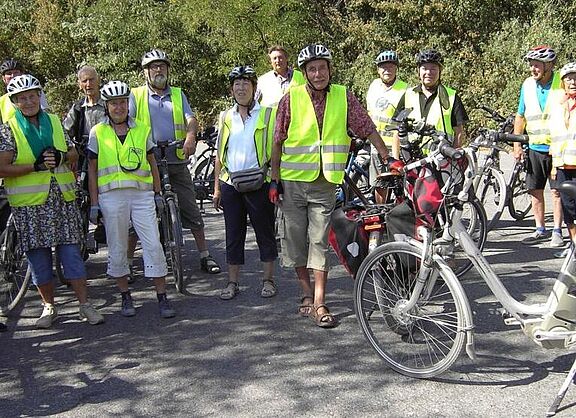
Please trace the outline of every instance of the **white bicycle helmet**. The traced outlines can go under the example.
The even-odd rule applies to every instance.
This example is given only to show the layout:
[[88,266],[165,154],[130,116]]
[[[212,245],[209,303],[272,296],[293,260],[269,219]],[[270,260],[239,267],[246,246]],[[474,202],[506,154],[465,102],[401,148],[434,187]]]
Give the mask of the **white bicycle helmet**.
[[562,80],[568,74],[576,73],[576,62],[571,62],[566,64],[561,68],[559,73]]
[[251,66],[238,66],[233,68],[231,72],[229,73],[228,78],[231,85],[236,79],[247,79],[256,82],[257,78],[256,72],[254,70]]
[[100,91],[103,100],[106,101],[123,98],[128,99],[130,95],[130,90],[129,86],[125,83],[121,81],[110,81],[102,87]]
[[7,91],[9,98],[19,93],[31,90],[41,90],[42,88],[40,83],[38,79],[33,76],[29,74],[25,74],[12,78],[7,87]]
[[161,50],[157,49],[153,49],[150,51],[145,53],[142,58],[141,65],[144,68],[148,68],[149,64],[155,61],[160,61],[165,62],[170,67],[170,62],[165,52]]
[[552,62],[556,61],[557,55],[553,49],[546,45],[541,45],[530,49],[530,51],[523,57],[527,60],[533,60],[543,62]]
[[399,61],[398,56],[396,52],[392,50],[385,50],[379,54],[375,60],[375,64],[377,65],[390,62],[399,65]]
[[309,62],[313,60],[320,59],[324,59],[331,63],[332,59],[332,55],[330,51],[322,44],[312,44],[308,45],[301,50],[298,56],[297,63],[299,68],[304,69],[305,65]]
[[18,70],[22,71],[23,69],[20,63],[16,60],[12,58],[9,58],[5,60],[0,64],[0,74],[4,75],[7,72],[11,70]]

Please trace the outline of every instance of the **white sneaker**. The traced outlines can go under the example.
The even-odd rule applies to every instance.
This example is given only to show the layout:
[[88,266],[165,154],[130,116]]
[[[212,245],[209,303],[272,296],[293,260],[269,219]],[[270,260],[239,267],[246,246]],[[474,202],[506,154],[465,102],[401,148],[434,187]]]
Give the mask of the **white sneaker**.
[[91,325],[95,325],[100,324],[104,322],[104,318],[93,306],[88,303],[80,304],[79,315],[82,320],[87,320]]
[[550,245],[552,247],[560,247],[564,246],[564,241],[562,235],[558,233],[552,233],[552,235],[549,246]]
[[58,316],[56,307],[52,304],[48,303],[44,303],[44,307],[41,316],[37,319],[36,324],[36,328],[42,328],[46,329],[51,327],[53,322]]

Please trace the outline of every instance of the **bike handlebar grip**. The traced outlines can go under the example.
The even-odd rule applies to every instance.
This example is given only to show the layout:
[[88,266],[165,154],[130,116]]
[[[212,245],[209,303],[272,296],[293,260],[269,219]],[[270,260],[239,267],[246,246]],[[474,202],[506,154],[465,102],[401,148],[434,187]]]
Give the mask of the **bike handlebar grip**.
[[527,144],[529,140],[528,136],[526,135],[520,135],[504,133],[498,133],[498,140],[503,141],[511,142],[515,142],[523,144]]
[[494,112],[493,110],[486,105],[482,104],[481,106],[480,104],[480,109],[481,109],[491,114],[495,113]]
[[464,153],[461,149],[456,149],[452,147],[448,144],[447,143],[443,143],[442,145],[441,143],[439,150],[442,155],[449,158],[457,160],[463,157]]

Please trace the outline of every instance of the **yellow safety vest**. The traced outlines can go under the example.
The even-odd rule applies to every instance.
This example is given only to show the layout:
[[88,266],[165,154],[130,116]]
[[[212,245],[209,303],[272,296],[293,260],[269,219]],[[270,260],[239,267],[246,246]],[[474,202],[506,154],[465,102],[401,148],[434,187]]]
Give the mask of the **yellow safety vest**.
[[553,167],[576,166],[576,112],[572,118],[568,127],[566,125],[565,116],[568,111],[566,107],[564,94],[559,91],[553,97],[549,97],[547,101],[551,102],[548,122],[551,138],[551,142],[549,152],[552,156]]
[[[147,140],[150,134],[150,127],[139,123],[130,128],[123,144],[119,140],[113,128],[107,123],[99,123],[94,127],[98,144],[98,190],[100,194],[114,189],[131,188],[147,191],[153,190],[153,179],[150,165],[147,159]],[[125,169],[137,169],[129,172]]]
[[525,80],[522,87],[524,96],[525,108],[526,131],[529,137],[529,145],[535,145],[541,144],[550,145],[551,141],[549,126],[547,122],[550,116],[550,99],[554,91],[560,90],[560,78],[558,72],[554,72],[550,91],[543,112],[540,106],[536,92],[536,85],[537,81],[530,77]]
[[306,80],[302,72],[298,70],[293,70],[292,78],[288,86],[287,91],[283,92],[285,93],[294,87],[306,84]]
[[9,94],[5,94],[0,97],[0,123],[7,123],[8,120],[15,116],[16,109],[8,95]]
[[280,174],[282,179],[286,180],[306,182],[312,182],[317,179],[321,171],[328,182],[340,184],[343,180],[350,144],[350,139],[347,133],[347,103],[346,86],[332,84],[327,93],[322,132],[321,137],[314,107],[305,85],[290,89],[290,107],[291,115],[287,138],[284,143],[280,167]]
[[[184,115],[182,95],[182,88],[170,87],[170,96],[172,104],[173,112],[172,111],[175,131],[174,134],[174,139],[181,141],[186,138],[186,121]],[[131,89],[134,96],[136,107],[136,114],[135,119],[138,122],[151,126],[151,122],[149,108],[148,87],[146,85]],[[185,159],[184,151],[180,148],[176,148],[176,156],[181,159]]]
[[[270,161],[271,156],[275,121],[276,117],[276,108],[266,107],[261,107],[256,123],[254,135],[254,142],[259,166],[262,167]],[[230,134],[230,129],[232,122],[232,118],[231,109],[221,113],[219,123],[218,153],[218,157],[223,167],[220,172],[219,179],[227,183],[230,176],[226,165],[227,145]]]
[[439,84],[438,89],[444,87],[448,93],[449,103],[449,109],[444,109],[441,105],[439,99],[439,91],[434,99],[430,107],[428,115],[424,118],[421,114],[419,92],[415,90],[417,87],[406,89],[405,100],[405,108],[411,108],[413,109],[409,116],[417,121],[423,119],[424,119],[426,124],[434,126],[438,130],[446,133],[450,141],[453,141],[454,131],[452,124],[451,117],[456,94],[455,90]]
[[[10,205],[14,207],[37,206],[45,203],[49,194],[51,179],[55,178],[66,202],[74,201],[75,197],[75,177],[66,164],[62,164],[51,171],[47,170],[29,173],[21,176],[4,178],[4,182]],[[15,117],[7,120],[14,136],[16,144],[17,155],[13,165],[26,165],[33,164],[37,160],[28,142]],[[56,149],[63,152],[67,152],[67,147],[62,126],[57,116],[52,114],[48,114],[52,126],[53,136],[53,144]]]
[[378,100],[385,100],[384,106],[380,107],[369,105],[368,113],[374,122],[377,130],[387,147],[392,147],[394,134],[392,131],[386,131],[386,127],[390,125],[398,104],[402,96],[406,91],[407,87],[407,83],[401,80],[396,79],[390,90],[386,91]]

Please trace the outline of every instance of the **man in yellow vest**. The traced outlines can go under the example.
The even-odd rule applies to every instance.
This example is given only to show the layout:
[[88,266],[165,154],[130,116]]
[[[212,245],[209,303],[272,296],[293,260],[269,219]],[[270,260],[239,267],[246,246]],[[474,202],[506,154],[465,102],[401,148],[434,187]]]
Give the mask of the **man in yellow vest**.
[[[392,132],[385,129],[390,123],[400,99],[405,92],[408,84],[397,77],[399,65],[399,60],[396,51],[390,50],[385,50],[378,55],[375,61],[379,77],[372,82],[368,89],[366,97],[368,113],[376,125],[377,130],[387,147],[395,158],[399,158],[399,145]],[[371,144],[370,181],[370,185],[375,187],[375,197],[377,203],[384,203],[386,199],[386,189],[380,187],[376,177],[383,171],[383,164],[375,147]]]
[[[544,189],[549,178],[552,168],[552,157],[549,153],[551,140],[548,122],[552,100],[548,100],[560,89],[560,78],[554,67],[557,57],[555,51],[547,45],[532,48],[525,57],[529,64],[531,75],[524,82],[521,89],[518,108],[514,123],[514,134],[523,134],[525,129],[529,137],[528,156],[528,170],[526,178],[526,185],[532,197],[532,210],[535,219],[536,231],[521,242],[528,245],[548,240],[551,235],[550,246],[555,247],[563,247],[563,242],[561,226],[562,222],[562,207],[559,193],[556,189],[554,182],[550,184],[552,195],[554,229],[551,234],[546,230],[544,217],[545,211]],[[520,144],[514,144],[514,154],[517,161],[525,157]]]
[[[551,179],[558,185],[565,181],[576,181],[576,62],[572,62],[565,65],[560,69],[559,74],[561,81],[561,89],[550,98],[551,102],[549,124],[551,137],[550,152],[552,159]],[[576,200],[564,193],[560,193],[564,220],[571,240],[572,247],[576,241]],[[565,257],[571,247],[564,250],[554,254],[557,257]]]
[[276,295],[276,287],[274,279],[274,268],[278,253],[274,231],[274,205],[268,200],[269,180],[268,173],[274,129],[275,113],[273,108],[260,106],[254,97],[256,89],[256,73],[251,66],[239,66],[233,68],[228,77],[235,105],[220,115],[219,127],[218,152],[215,165],[215,175],[219,180],[215,185],[213,201],[216,210],[222,209],[224,213],[226,240],[226,254],[229,281],[220,294],[220,298],[226,300],[234,298],[239,292],[240,267],[244,264],[244,255],[248,215],[255,234],[263,269],[261,296],[267,298]]
[[104,322],[102,315],[87,302],[86,272],[79,245],[82,238],[80,214],[75,199],[75,178],[68,165],[76,162],[78,155],[73,146],[66,137],[58,117],[43,111],[40,106],[41,85],[35,77],[25,74],[13,78],[7,86],[8,93],[16,108],[15,115],[4,125],[0,125],[0,177],[4,177],[4,182],[15,223],[20,247],[25,252],[32,271],[32,280],[37,287],[44,306],[42,313],[36,323],[38,328],[50,328],[57,315],[57,309],[54,303],[54,292],[52,248],[56,249],[62,264],[65,278],[69,281],[80,303],[79,316],[93,325]]
[[[23,70],[21,64],[13,58],[9,58],[0,63],[0,73],[2,76],[2,80],[7,87],[12,78],[23,74]],[[0,122],[6,123],[15,113],[15,108],[7,93],[0,97]]]
[[[299,314],[309,316],[319,327],[333,327],[338,323],[325,304],[325,291],[329,266],[327,258],[330,217],[334,208],[336,187],[342,182],[351,141],[348,135],[348,129],[362,139],[368,138],[375,146],[385,162],[388,158],[388,151],[368,114],[353,94],[344,86],[331,83],[332,70],[331,66],[332,54],[324,45],[315,44],[304,47],[298,57],[298,65],[306,77],[306,85],[294,87],[279,101],[272,156],[270,199],[275,204],[279,202],[280,186],[283,187],[284,236],[282,240],[283,266],[295,268],[302,294]],[[314,289],[311,284],[309,269],[314,273]]]
[[151,127],[153,142],[164,141],[182,141],[182,147],[172,146],[167,149],[168,169],[171,184],[177,195],[183,227],[191,229],[200,255],[200,263],[201,269],[212,274],[220,273],[220,267],[214,258],[210,255],[205,237],[203,220],[195,198],[195,191],[187,165],[189,157],[195,154],[196,146],[197,121],[181,88],[169,86],[169,72],[170,62],[165,52],[158,49],[154,49],[144,54],[141,63],[146,80],[146,85],[132,89],[130,100],[130,115],[138,121]]
[[460,97],[455,90],[444,85],[441,80],[441,74],[443,66],[443,59],[441,54],[433,49],[425,49],[416,54],[416,61],[420,83],[416,86],[407,89],[405,94],[401,97],[396,110],[396,115],[401,111],[409,108],[413,110],[408,116],[417,121],[422,120],[429,125],[435,126],[437,130],[443,131],[452,142],[452,147],[457,148],[462,145],[465,137],[464,127],[469,119]]
[[145,272],[145,276],[153,280],[157,295],[161,317],[166,318],[174,317],[175,313],[166,296],[165,279],[167,272],[167,265],[160,239],[156,213],[156,208],[163,210],[164,202],[159,193],[161,189],[159,174],[154,154],[149,125],[134,122],[128,115],[129,86],[121,81],[111,81],[101,88],[101,92],[108,118],[91,128],[87,149],[87,155],[89,162],[89,187],[91,204],[90,217],[93,223],[97,222],[100,209],[106,230],[108,249],[108,276],[116,279],[122,298],[121,315],[128,317],[136,314],[128,284],[128,279],[130,272],[127,253],[129,226],[131,221],[142,243]]
[[288,65],[288,54],[284,47],[278,45],[274,45],[268,49],[268,55],[272,68],[272,70],[264,74],[258,78],[258,82],[256,96],[262,106],[276,106],[283,95],[292,87],[305,84],[305,80],[303,74],[299,71],[294,69]]

